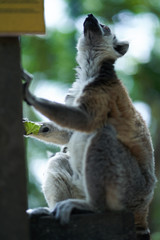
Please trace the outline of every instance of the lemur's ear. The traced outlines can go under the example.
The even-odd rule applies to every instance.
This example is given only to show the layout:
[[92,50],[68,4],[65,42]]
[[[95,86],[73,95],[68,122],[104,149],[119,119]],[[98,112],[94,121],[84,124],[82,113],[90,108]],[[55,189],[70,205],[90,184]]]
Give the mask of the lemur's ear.
[[114,44],[114,48],[120,55],[121,56],[122,56],[127,52],[129,47],[129,43],[125,41],[121,42],[118,42],[118,41]]

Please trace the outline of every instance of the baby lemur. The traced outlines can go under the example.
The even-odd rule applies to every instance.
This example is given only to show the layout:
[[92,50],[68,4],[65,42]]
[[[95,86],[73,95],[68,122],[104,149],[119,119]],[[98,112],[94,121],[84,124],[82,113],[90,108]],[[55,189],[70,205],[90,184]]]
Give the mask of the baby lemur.
[[67,146],[68,151],[59,153],[49,161],[43,186],[43,191],[50,209],[62,223],[68,223],[71,212],[74,208],[101,212],[108,209],[115,210],[128,209],[134,213],[137,236],[140,240],[143,234],[144,239],[149,239],[149,231],[147,222],[147,218],[149,205],[152,199],[156,179],[154,171],[154,159],[152,143],[149,131],[144,121],[133,105],[131,100],[122,82],[118,79],[114,69],[114,64],[116,60],[127,52],[129,44],[126,42],[119,42],[116,37],[107,26],[101,25],[91,13],[84,21],[84,31],[78,42],[77,49],[78,49],[77,60],[79,65],[77,68],[77,77],[66,98],[66,104],[52,102],[36,97],[28,91],[29,83],[24,84],[24,98],[28,104],[33,106],[53,122],[43,124],[37,137],[43,140],[48,141]]

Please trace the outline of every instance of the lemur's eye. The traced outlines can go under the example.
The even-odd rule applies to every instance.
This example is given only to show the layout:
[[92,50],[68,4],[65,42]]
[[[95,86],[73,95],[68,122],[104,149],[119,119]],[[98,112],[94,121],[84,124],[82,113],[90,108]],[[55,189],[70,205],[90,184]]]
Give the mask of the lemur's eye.
[[110,28],[107,26],[102,27],[107,31],[110,32]]
[[44,127],[42,130],[42,132],[49,132],[49,128],[48,127]]
[[109,34],[111,31],[109,27],[105,25],[101,24],[102,29],[103,27],[104,32]]

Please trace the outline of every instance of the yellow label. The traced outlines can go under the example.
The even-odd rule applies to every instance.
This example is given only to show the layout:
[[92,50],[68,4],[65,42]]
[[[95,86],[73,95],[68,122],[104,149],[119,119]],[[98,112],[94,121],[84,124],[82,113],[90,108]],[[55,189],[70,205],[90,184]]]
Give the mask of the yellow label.
[[33,34],[37,33],[39,34],[43,34],[45,33],[44,14],[44,9],[43,0],[0,0],[0,34],[5,35],[10,35]]

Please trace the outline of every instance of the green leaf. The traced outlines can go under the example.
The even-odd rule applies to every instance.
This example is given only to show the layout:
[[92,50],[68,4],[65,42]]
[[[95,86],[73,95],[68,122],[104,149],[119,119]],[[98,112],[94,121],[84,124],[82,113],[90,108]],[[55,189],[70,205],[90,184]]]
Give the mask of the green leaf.
[[35,134],[36,136],[39,132],[41,125],[33,122],[27,121],[24,122],[24,127],[26,135]]

